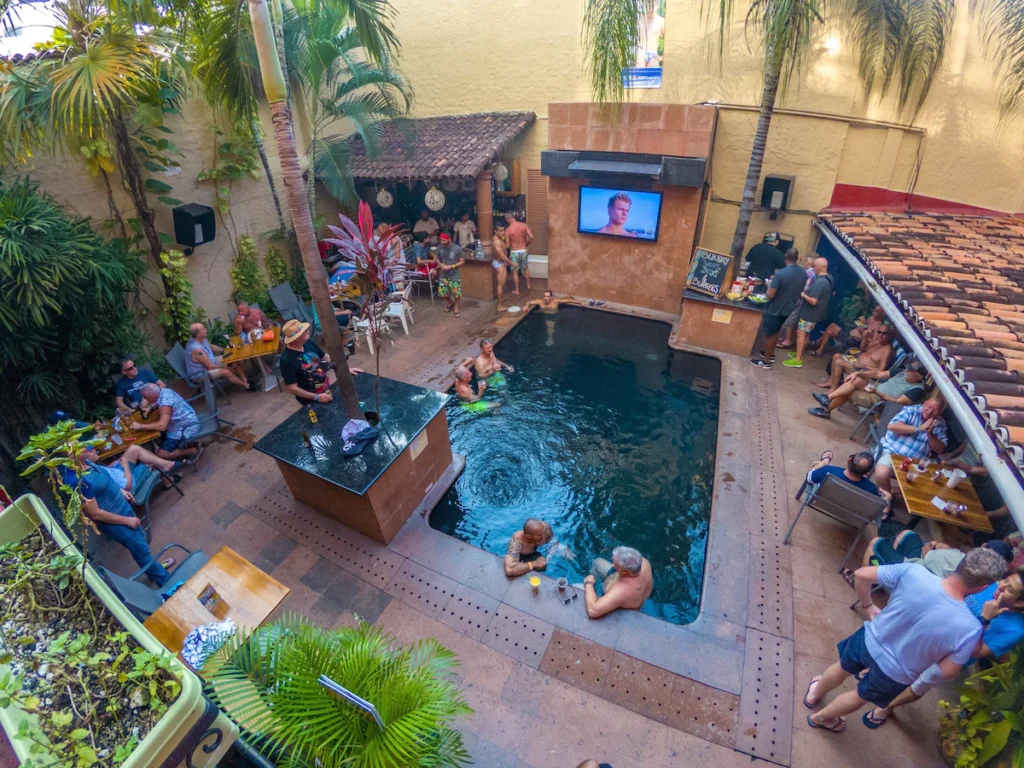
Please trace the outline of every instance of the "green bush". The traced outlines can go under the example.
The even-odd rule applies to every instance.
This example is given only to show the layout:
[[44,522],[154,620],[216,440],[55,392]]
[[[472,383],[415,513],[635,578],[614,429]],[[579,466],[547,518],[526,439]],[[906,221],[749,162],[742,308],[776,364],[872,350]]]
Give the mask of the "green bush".
[[164,279],[167,291],[161,302],[161,310],[158,319],[168,340],[188,343],[188,330],[195,313],[193,298],[193,286],[187,275],[187,260],[181,252],[174,250],[160,254],[162,266],[160,272]]
[[251,304],[256,303],[262,308],[266,307],[269,300],[267,283],[261,270],[255,242],[250,235],[241,235],[238,240],[238,252],[229,271],[233,285],[232,299],[236,302],[244,301]]
[[288,263],[284,255],[278,247],[272,244],[269,248],[265,256],[265,264],[270,286],[273,287],[288,281],[289,271]]

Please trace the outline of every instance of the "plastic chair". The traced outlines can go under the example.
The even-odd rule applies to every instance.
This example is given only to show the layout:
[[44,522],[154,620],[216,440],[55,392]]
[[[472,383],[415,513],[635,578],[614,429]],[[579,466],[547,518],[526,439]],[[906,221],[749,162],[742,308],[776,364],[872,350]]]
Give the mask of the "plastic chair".
[[[144,621],[164,603],[163,591],[178,583],[186,581],[198,571],[209,559],[200,549],[194,552],[179,544],[172,543],[165,546],[153,557],[148,564],[130,577],[123,577],[100,565],[96,565],[96,570],[121,601],[139,620]],[[166,551],[173,548],[182,549],[187,555],[170,573],[170,577],[162,588],[151,588],[137,581],[154,562],[159,562]]]
[[[886,403],[882,400],[869,407],[860,409],[862,416],[855,426],[848,439],[852,441],[859,430],[870,418],[879,416],[882,412]],[[865,434],[864,443],[867,443],[870,438],[870,426],[868,430]]]
[[271,288],[268,292],[272,302],[284,321],[296,318],[302,322],[312,322],[312,311],[296,295],[290,283],[285,282]]
[[412,313],[413,305],[410,298],[412,289],[412,283],[406,285],[405,289],[399,294],[394,294],[383,314],[383,318],[388,321],[396,319],[400,321],[406,336],[409,335],[408,323],[405,318],[408,318],[408,322],[414,324],[413,314]]
[[[805,509],[809,508],[847,525],[858,529],[857,536],[847,551],[840,565],[840,570],[844,567],[861,539],[868,524],[876,522],[887,505],[887,501],[881,497],[858,488],[834,475],[828,474],[820,485],[812,485],[784,538],[784,544],[788,544],[792,533]],[[797,499],[803,496],[809,484],[805,481],[798,492]]]

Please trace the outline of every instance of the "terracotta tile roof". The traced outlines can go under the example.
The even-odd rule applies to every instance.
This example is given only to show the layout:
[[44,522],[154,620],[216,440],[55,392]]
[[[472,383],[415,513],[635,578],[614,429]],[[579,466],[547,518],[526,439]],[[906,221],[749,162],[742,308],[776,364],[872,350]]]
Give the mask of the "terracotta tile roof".
[[380,152],[372,158],[367,156],[366,147],[358,133],[348,139],[353,176],[360,180],[384,181],[437,180],[444,178],[474,178],[495,158],[501,150],[521,134],[537,118],[534,112],[493,112],[412,119],[403,124],[411,129],[412,141],[408,145],[397,125],[390,123],[384,126]]
[[1013,217],[992,217],[915,213],[842,213],[822,214],[821,219],[863,258],[868,267],[895,299],[909,321],[917,326],[935,350],[935,356],[969,395],[998,443],[1004,446],[1018,468],[1024,468],[1024,264],[1024,220]]
[[18,53],[10,55],[0,55],[0,64],[11,65],[15,65],[26,64],[45,59],[59,58],[61,55],[61,51],[57,49],[47,49],[40,51],[35,51],[24,54]]

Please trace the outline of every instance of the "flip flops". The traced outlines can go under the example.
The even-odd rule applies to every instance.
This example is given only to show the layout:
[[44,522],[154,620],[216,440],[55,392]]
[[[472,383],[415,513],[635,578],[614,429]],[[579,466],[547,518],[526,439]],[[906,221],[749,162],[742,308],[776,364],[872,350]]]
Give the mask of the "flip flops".
[[810,727],[817,729],[822,729],[837,734],[842,734],[846,729],[846,719],[841,717],[837,718],[838,722],[834,726],[829,726],[815,723],[811,718],[811,715],[807,715],[807,722]]
[[870,729],[877,729],[886,723],[888,718],[880,719],[872,716],[878,709],[877,707],[865,712],[862,716],[862,721],[865,726]]
[[831,462],[833,458],[834,454],[832,450],[826,450],[822,452],[819,460]]
[[821,681],[821,675],[812,677],[808,685],[807,690],[803,699],[803,703],[805,707],[811,709],[815,708],[818,704],[813,704],[808,701],[812,686]]

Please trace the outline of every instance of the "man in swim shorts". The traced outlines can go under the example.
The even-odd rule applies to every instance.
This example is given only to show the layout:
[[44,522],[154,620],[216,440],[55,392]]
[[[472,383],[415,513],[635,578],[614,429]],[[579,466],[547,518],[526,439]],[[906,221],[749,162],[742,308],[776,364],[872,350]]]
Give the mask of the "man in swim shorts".
[[510,373],[514,372],[514,367],[497,359],[494,353],[492,341],[483,338],[480,343],[480,354],[475,358],[467,358],[461,363],[461,367],[468,367],[471,363],[479,379],[486,381],[487,385],[493,387],[505,384],[505,377],[500,373],[503,368]]
[[538,307],[540,311],[546,314],[555,314],[561,304],[569,303],[581,305],[583,303],[573,297],[554,298],[552,291],[545,289],[542,299],[535,299],[527,302],[524,308],[524,312],[528,312],[534,306]]
[[528,265],[528,247],[533,239],[533,234],[527,225],[517,220],[512,212],[505,212],[505,218],[508,225],[505,232],[506,242],[511,252],[510,256],[514,286],[513,294],[519,295],[519,275],[523,274],[526,281],[526,290],[530,291],[530,275]]
[[520,576],[532,571],[545,570],[547,561],[537,548],[550,542],[553,536],[553,531],[547,523],[534,518],[530,518],[524,522],[522,531],[516,531],[510,539],[504,561],[505,575],[510,578]]
[[482,380],[478,382],[478,387],[475,393],[471,385],[472,373],[466,366],[460,365],[455,370],[455,382],[454,384],[456,392],[462,401],[471,403],[479,400],[483,395],[487,387],[487,383]]
[[[620,608],[625,609],[639,610],[653,591],[653,577],[650,562],[634,548],[621,546],[613,550],[611,563],[602,558],[596,558],[593,563],[591,573],[584,579],[585,603],[588,616],[592,619],[597,619]],[[595,585],[598,577],[603,579],[604,595],[598,598]]]
[[445,299],[447,303],[445,313],[454,311],[454,318],[460,318],[460,306],[462,294],[462,286],[460,268],[465,262],[463,250],[460,246],[452,244],[450,235],[445,232],[440,234],[441,244],[437,248],[437,258],[439,265],[434,273],[437,279],[437,295]]
[[495,222],[495,230],[492,239],[492,267],[496,270],[497,292],[497,312],[503,312],[507,308],[503,305],[504,293],[504,288],[509,268],[513,266],[509,258],[505,234],[506,229],[504,221],[499,220]]

